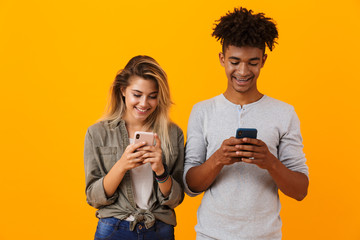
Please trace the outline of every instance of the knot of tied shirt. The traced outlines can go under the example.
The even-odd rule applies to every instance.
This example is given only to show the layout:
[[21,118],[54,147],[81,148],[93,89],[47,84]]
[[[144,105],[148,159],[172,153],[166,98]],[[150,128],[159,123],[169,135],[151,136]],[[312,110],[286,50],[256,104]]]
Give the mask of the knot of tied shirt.
[[155,216],[147,209],[137,209],[137,211],[135,212],[133,212],[132,216],[134,217],[134,221],[130,223],[130,230],[133,231],[137,223],[142,222],[144,222],[146,229],[148,229],[154,225],[155,221]]

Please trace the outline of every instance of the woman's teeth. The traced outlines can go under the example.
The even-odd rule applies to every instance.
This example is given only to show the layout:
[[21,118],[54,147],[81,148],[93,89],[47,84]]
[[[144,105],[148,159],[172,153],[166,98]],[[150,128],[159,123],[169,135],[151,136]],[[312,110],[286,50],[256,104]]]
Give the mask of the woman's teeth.
[[145,112],[149,109],[141,109],[136,107],[136,109],[140,111],[141,112]]

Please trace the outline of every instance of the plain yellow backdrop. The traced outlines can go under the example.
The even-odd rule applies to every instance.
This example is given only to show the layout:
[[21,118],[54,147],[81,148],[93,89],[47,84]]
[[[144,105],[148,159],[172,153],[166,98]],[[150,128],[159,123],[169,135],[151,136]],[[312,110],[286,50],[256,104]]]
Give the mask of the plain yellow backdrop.
[[[214,21],[235,7],[242,6],[261,12],[275,19],[279,29],[279,43],[269,55],[259,79],[259,88],[265,94],[292,104],[295,108],[300,119],[306,154],[310,171],[310,185],[308,197],[300,203],[281,195],[284,239],[360,239],[360,205],[359,108],[360,2],[356,0],[330,1],[320,0],[285,1],[247,0],[200,1],[188,0],[178,1],[154,0],[122,1],[116,0],[100,1],[70,0],[54,1],[36,0],[30,1],[0,0],[0,68],[1,90],[0,96],[1,116],[0,154],[1,158],[0,189],[0,239],[92,239],[96,226],[95,210],[86,204],[83,164],[83,142],[87,127],[96,122],[103,113],[110,85],[117,71],[122,68],[131,57],[140,54],[150,55],[160,63],[168,74],[174,105],[171,112],[172,119],[186,132],[187,122],[192,106],[197,102],[222,93],[226,87],[225,73],[218,60],[220,45],[211,35]],[[178,225],[175,229],[177,239],[195,239],[196,210],[202,200],[199,196],[195,198],[186,197],[182,205],[177,208]]]

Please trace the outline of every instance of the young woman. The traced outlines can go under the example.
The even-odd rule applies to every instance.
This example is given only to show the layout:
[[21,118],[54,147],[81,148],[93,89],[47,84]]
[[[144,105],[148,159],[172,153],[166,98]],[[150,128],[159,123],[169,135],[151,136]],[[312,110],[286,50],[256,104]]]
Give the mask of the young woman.
[[[108,110],[101,121],[89,127],[85,139],[84,163],[85,165],[87,202],[92,206],[98,209],[96,215],[99,219],[95,239],[145,239],[174,239],[174,227],[176,223],[174,208],[180,204],[184,197],[182,180],[184,156],[184,139],[182,130],[168,119],[169,110],[171,103],[166,74],[153,58],[146,56],[136,56],[129,61],[125,68],[118,73],[111,87],[111,95]],[[155,145],[147,145],[143,142],[133,143],[135,131],[155,132]]]

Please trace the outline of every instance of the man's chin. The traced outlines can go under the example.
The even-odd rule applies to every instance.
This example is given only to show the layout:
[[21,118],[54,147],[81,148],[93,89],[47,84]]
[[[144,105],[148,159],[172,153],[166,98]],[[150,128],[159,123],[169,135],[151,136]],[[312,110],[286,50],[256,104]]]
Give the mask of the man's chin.
[[233,87],[233,88],[237,93],[241,93],[241,94],[249,92],[249,87],[245,86],[247,87],[241,86],[242,87],[236,86]]

